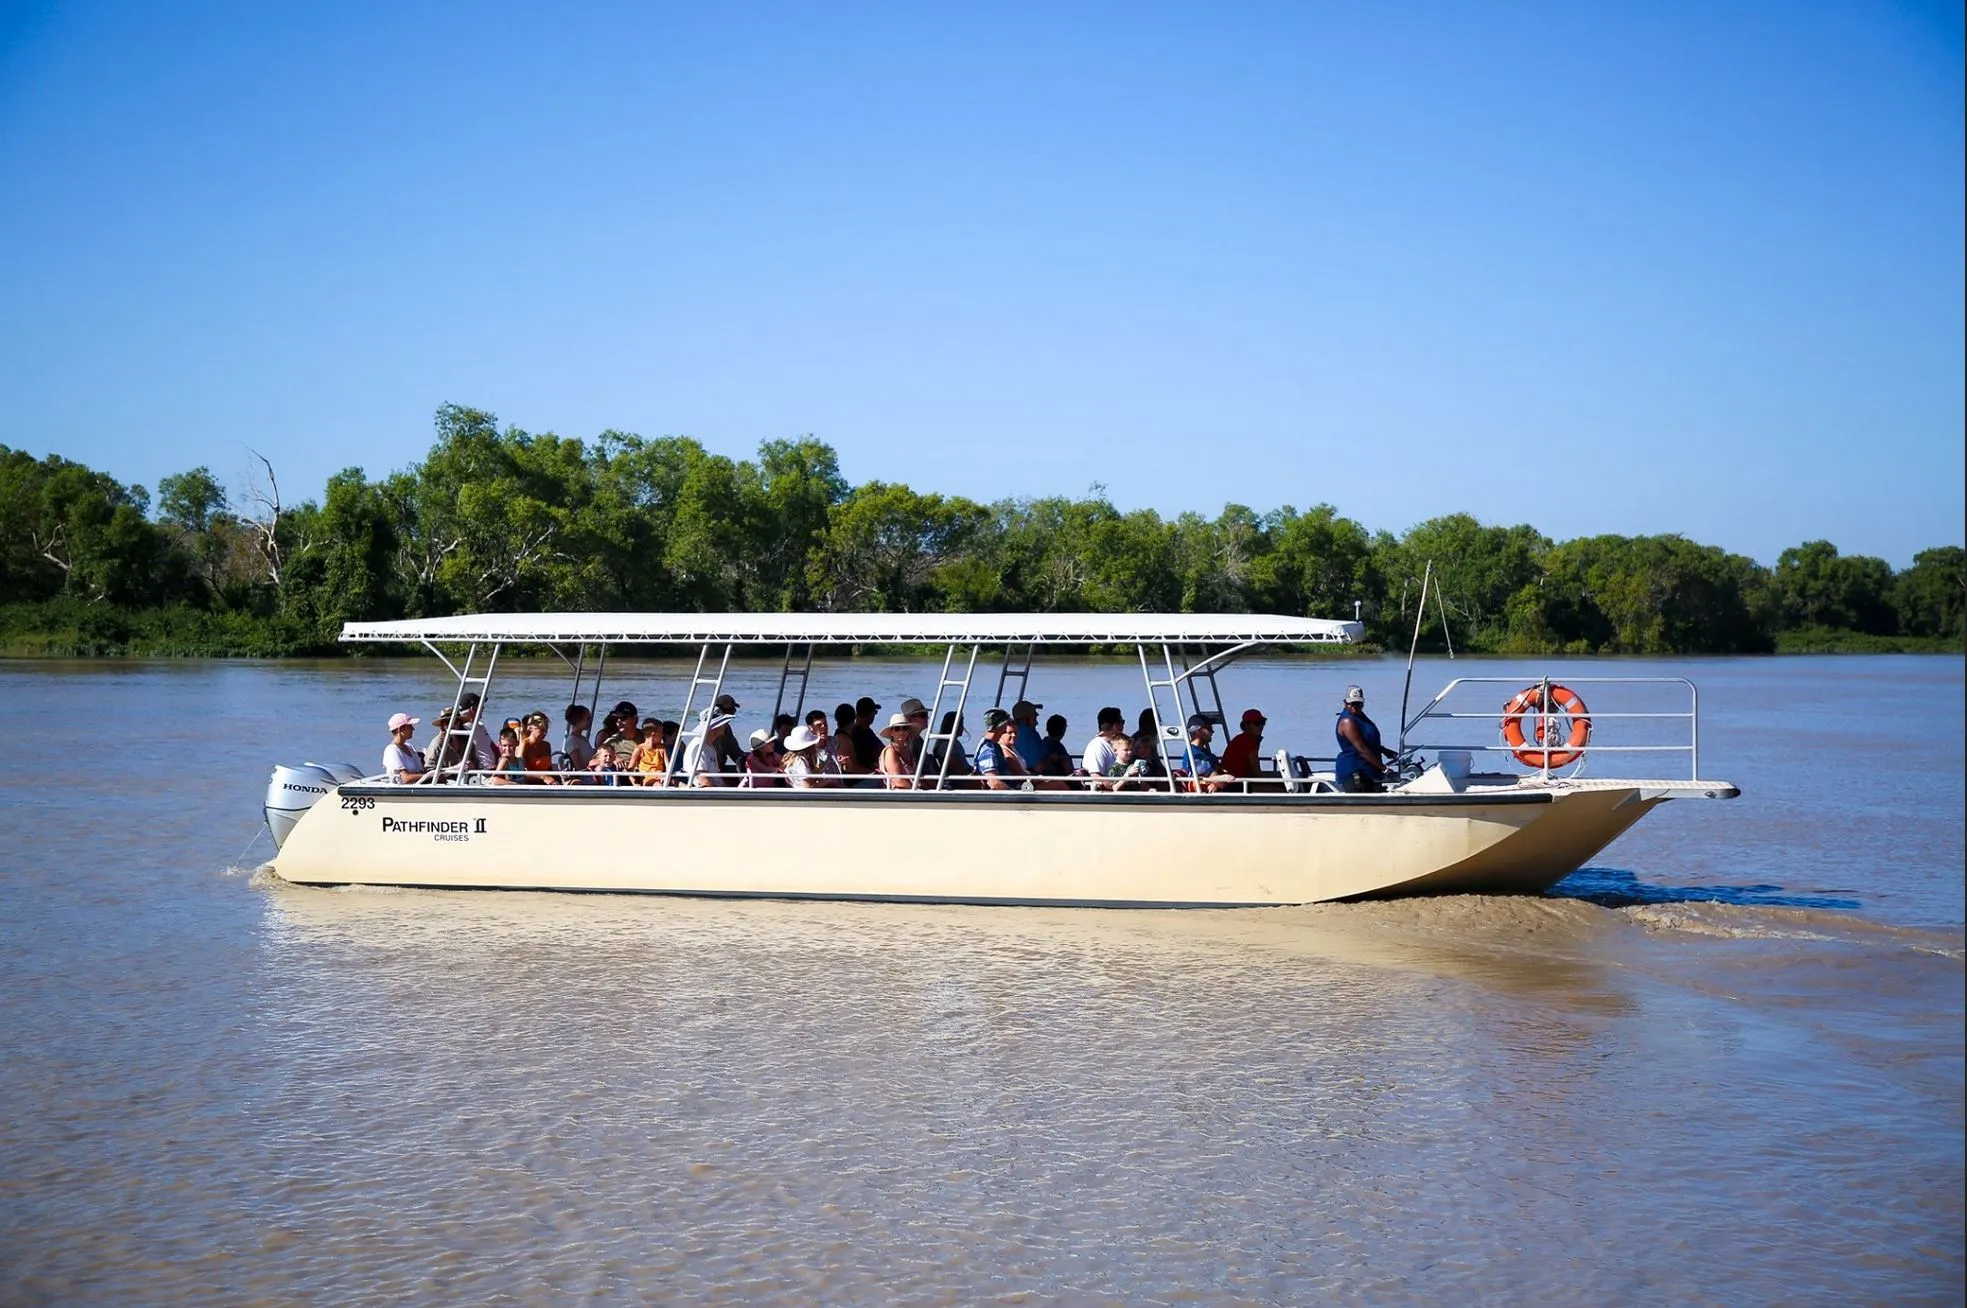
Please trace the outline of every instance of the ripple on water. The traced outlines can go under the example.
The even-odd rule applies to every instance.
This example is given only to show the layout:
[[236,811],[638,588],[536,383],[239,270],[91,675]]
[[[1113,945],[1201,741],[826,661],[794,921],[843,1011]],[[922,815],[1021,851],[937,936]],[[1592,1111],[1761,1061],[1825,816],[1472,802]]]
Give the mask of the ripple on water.
[[[1301,1298],[1323,1292],[1548,1297],[1712,1294],[1718,1268],[1732,1294],[1778,1298],[1807,1286],[1904,1287],[1949,1265],[1913,1248],[1958,1168],[1911,1175],[1881,1163],[1947,1115],[1945,1094],[1845,1056],[1838,1088],[1801,1073],[1811,1050],[1762,1010],[1729,1011],[1618,963],[1634,914],[1579,901],[1451,899],[1240,913],[1110,913],[292,889],[272,882],[246,1006],[181,1035],[186,1058],[167,1067],[122,1066],[84,1086],[48,1066],[36,1092],[37,1205],[8,1231],[42,1275],[98,1298],[638,1297],[859,1300]],[[1744,1261],[1737,1243],[1745,1204],[1759,1239],[1799,1244],[1787,1257]],[[1854,1123],[1849,1107],[1897,1092],[1893,1116]],[[1643,1222],[1644,1243],[1614,1236]]]

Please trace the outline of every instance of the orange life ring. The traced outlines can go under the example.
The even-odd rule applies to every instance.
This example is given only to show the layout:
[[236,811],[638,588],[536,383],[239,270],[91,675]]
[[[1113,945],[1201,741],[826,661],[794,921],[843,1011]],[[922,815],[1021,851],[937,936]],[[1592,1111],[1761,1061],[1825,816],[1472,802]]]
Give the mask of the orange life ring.
[[[1532,768],[1545,769],[1567,766],[1581,757],[1591,735],[1591,722],[1585,704],[1575,692],[1564,686],[1553,683],[1549,685],[1549,700],[1546,706],[1542,684],[1526,688],[1505,705],[1501,727],[1504,739],[1520,762]],[[1545,741],[1546,712],[1569,717],[1569,732],[1563,748],[1554,748],[1555,741]],[[1526,736],[1523,724],[1527,717],[1533,721],[1534,747]]]

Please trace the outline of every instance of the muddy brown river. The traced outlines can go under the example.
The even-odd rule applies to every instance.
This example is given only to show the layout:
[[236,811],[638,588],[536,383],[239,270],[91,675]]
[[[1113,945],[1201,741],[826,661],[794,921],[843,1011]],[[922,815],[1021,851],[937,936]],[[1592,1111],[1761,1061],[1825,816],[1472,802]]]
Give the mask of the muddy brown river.
[[[424,662],[0,664],[16,762],[0,789],[0,1302],[29,1304],[542,1303],[1852,1302],[1959,1303],[1963,1290],[1963,680],[1957,657],[1574,663],[1590,675],[1688,675],[1701,685],[1702,773],[1742,785],[1739,802],[1667,804],[1546,898],[1447,899],[1252,911],[1098,911],[289,888],[258,869],[271,850],[255,828],[268,765],[311,757],[376,764],[393,710],[429,715],[445,693]],[[1357,679],[1392,721],[1403,671],[1395,662],[1275,661],[1233,669],[1225,693],[1264,707],[1282,744],[1324,745],[1340,687]],[[1140,706],[1125,664],[1079,663],[1034,674],[1034,697],[1071,716],[1077,744],[1102,703]],[[817,699],[924,694],[936,667],[869,659],[820,669]],[[604,691],[677,716],[685,671],[641,663]],[[514,663],[496,712],[565,703],[557,666]],[[568,858],[780,858],[738,836],[722,849],[599,850],[569,831]],[[1532,676],[1541,666],[1465,660],[1424,666],[1417,689],[1460,675]],[[769,707],[778,666],[738,669],[745,729]],[[975,859],[977,850],[868,849],[868,858]]]

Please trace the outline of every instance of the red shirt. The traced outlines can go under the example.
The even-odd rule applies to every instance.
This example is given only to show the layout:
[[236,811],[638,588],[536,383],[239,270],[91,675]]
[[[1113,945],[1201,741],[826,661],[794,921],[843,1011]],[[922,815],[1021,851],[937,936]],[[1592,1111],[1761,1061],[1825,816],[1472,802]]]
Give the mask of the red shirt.
[[1230,776],[1242,778],[1259,776],[1258,752],[1260,748],[1260,738],[1239,732],[1229,743],[1221,757],[1220,770]]

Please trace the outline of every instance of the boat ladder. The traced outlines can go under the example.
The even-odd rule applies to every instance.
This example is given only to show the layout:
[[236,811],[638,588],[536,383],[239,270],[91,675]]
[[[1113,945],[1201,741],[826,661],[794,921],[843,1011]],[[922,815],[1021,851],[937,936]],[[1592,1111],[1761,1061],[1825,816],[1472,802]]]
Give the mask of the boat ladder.
[[[950,676],[959,646],[952,644],[947,649],[931,712],[929,727],[922,735],[922,747],[918,754],[915,777],[919,789],[932,748],[941,745],[937,784],[939,789],[947,784],[950,761],[957,746],[957,733],[963,722],[963,712],[979,652],[978,646],[970,644],[968,660],[960,677]],[[954,708],[951,713],[949,731],[941,730],[945,696],[952,688],[956,691]],[[1025,669],[1028,675],[1029,650]],[[1000,678],[1000,699],[1003,684]]]
[[[482,675],[474,676],[472,671],[477,658],[478,645],[475,641],[468,646],[461,668],[454,664],[427,640],[424,645],[458,677],[458,684],[444,730],[438,740],[437,757],[431,767],[432,783],[444,782],[445,759],[452,754],[451,744],[454,739],[462,742],[453,765],[460,779],[469,769],[471,740],[486,709],[489,691],[500,649],[500,643],[492,643]],[[467,693],[475,689],[478,694],[478,704],[471,723],[460,722],[462,701]]]
[[1014,680],[1019,684],[1016,699],[1028,699],[1028,682],[1036,642],[1024,644],[1022,662],[1018,661],[1016,641],[1005,645],[994,707],[1007,707],[1005,700],[1007,685]]
[[[669,774],[672,780],[681,774],[685,741],[704,735],[704,726],[714,714],[716,698],[720,691],[734,647],[728,643],[723,646],[715,676],[706,677],[704,671],[710,652],[710,645],[700,647],[698,662],[688,687],[680,721],[676,755],[670,759]],[[691,713],[698,687],[710,686],[710,705],[703,713],[703,723],[692,726]]]
[[786,711],[787,686],[797,679],[797,690],[789,711],[796,719],[802,715],[804,697],[808,690],[814,655],[814,645],[808,642],[804,647],[804,660],[795,668],[794,655],[799,646],[788,644],[774,707],[772,720],[776,722],[777,718]]
[[[1157,677],[1145,644],[1137,649],[1155,723],[1160,761],[1174,789],[1172,771],[1179,766],[1193,775],[1194,759],[1189,746],[1186,719],[1194,712],[1219,725],[1226,722],[1213,662],[1205,657],[1199,663],[1193,662],[1187,646],[1161,645],[1161,662],[1167,676]],[[1196,683],[1207,682],[1214,710],[1204,708]],[[1162,695],[1166,693],[1173,712],[1164,713]],[[1184,708],[1182,689],[1187,688],[1189,709]]]

